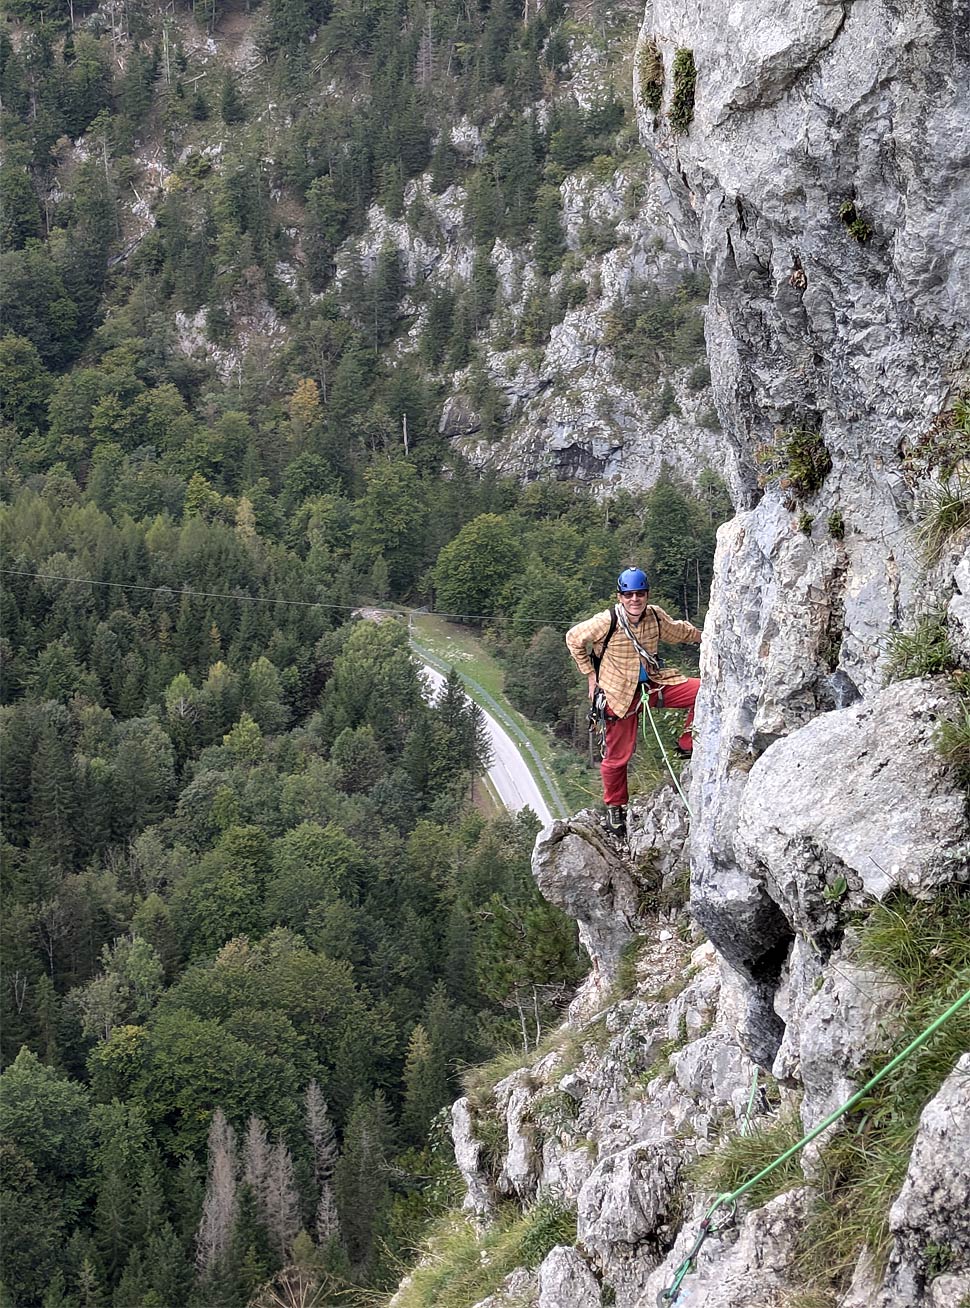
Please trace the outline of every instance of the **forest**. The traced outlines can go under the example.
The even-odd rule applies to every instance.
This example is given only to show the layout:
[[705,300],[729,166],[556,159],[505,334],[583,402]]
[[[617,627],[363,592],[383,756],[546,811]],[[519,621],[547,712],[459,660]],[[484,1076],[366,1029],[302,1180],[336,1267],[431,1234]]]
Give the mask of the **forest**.
[[[430,702],[402,621],[355,618],[362,603],[397,611],[420,604],[483,628],[505,664],[508,695],[564,741],[577,739],[581,690],[560,638],[568,623],[606,604],[618,569],[633,558],[650,569],[658,602],[702,621],[726,492],[713,471],[692,491],[667,471],[652,490],[599,496],[571,482],[516,482],[472,469],[439,431],[450,369],[470,366],[493,440],[504,420],[483,364],[482,335],[497,308],[492,242],[529,244],[544,279],[518,332],[525,348],[543,338],[583,287],[544,294],[566,262],[557,186],[573,170],[631,149],[627,106],[612,92],[589,108],[565,96],[537,115],[568,59],[568,14],[555,2],[536,14],[513,0],[427,8],[391,0],[269,0],[251,14],[262,82],[198,67],[184,34],[209,31],[236,11],[210,0],[164,14],[132,1],[109,8],[13,0],[0,33],[0,91],[4,137],[0,328],[3,818],[0,1120],[4,1242],[0,1303],[7,1308],[241,1308],[305,1302],[365,1304],[397,1282],[429,1218],[455,1200],[456,1175],[441,1111],[460,1093],[461,1070],[507,1046],[536,1041],[585,971],[571,923],[539,897],[528,870],[536,820],[487,814],[470,797],[487,755],[479,716],[455,678]],[[462,175],[465,229],[477,252],[468,280],[450,290],[410,284],[393,245],[366,267],[353,247],[372,202],[400,214],[406,181],[427,169],[436,194]],[[614,313],[611,343],[631,373],[656,380],[664,364],[703,369],[702,282],[644,288]],[[263,305],[284,325],[278,350],[252,345],[227,372],[214,363]],[[170,171],[150,226],[134,232],[130,219],[151,148]],[[483,125],[484,160],[461,159],[433,125],[442,112]],[[203,312],[211,362],[180,349],[178,318]],[[216,123],[229,144],[216,163],[202,145]],[[322,62],[348,95],[319,94]],[[270,96],[289,107],[284,122],[261,112]]]

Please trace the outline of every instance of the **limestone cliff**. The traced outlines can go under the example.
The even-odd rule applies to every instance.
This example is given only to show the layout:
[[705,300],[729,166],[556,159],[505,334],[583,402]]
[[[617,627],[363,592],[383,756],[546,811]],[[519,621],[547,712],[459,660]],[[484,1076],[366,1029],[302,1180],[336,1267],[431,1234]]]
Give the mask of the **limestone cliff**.
[[[771,1158],[789,1120],[789,1141],[826,1119],[940,1002],[970,986],[965,942],[948,955],[952,923],[966,924],[967,800],[961,777],[939,749],[941,724],[967,712],[949,668],[968,662],[965,458],[970,452],[965,394],[970,376],[970,9],[959,3],[653,0],[644,13],[634,80],[641,125],[677,239],[711,273],[708,349],[738,515],[720,531],[715,587],[706,627],[688,837],[670,816],[680,812],[672,791],[634,806],[629,851],[612,847],[591,814],[555,826],[540,837],[533,866],[543,892],[577,918],[593,969],[559,1038],[539,1061],[455,1109],[455,1137],[470,1209],[487,1217],[503,1194],[526,1203],[546,1191],[577,1208],[577,1237],[488,1301],[554,1308],[657,1304],[690,1249],[711,1196],[695,1162],[758,1128]],[[694,1307],[958,1308],[970,1302],[969,1080],[964,1024],[900,1137],[886,1129],[904,1094],[894,1089],[804,1151],[777,1194],[754,1197],[706,1243],[675,1302]],[[927,1010],[918,1021],[906,968],[890,966],[891,948],[930,923],[940,936],[923,940]],[[872,1198],[858,1182],[880,1148],[888,1157],[865,1239],[852,1224]],[[927,523],[940,499],[964,507],[926,550]],[[669,906],[681,858],[690,865],[689,919]],[[503,1131],[500,1158],[484,1160],[479,1137],[497,1118]],[[931,635],[947,653],[935,662],[912,657]],[[932,981],[934,957],[956,959]]]

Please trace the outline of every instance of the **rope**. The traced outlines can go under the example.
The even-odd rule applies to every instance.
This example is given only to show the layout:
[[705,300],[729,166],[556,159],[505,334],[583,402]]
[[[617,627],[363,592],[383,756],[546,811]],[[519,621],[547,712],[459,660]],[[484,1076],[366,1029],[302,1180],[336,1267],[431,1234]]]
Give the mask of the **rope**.
[[[428,615],[441,618],[475,621],[499,621],[505,614],[460,614],[426,608],[416,609],[401,605],[395,606],[377,603],[365,599],[346,604],[290,599],[236,592],[223,592],[200,590],[179,584],[176,580],[156,586],[131,582],[115,582],[50,573],[0,567],[0,575],[44,581],[56,581],[99,588],[141,592],[152,594],[167,593],[176,598],[183,596],[228,600],[241,603],[260,604],[350,612],[363,608],[400,617]],[[537,619],[516,619],[528,625],[549,626],[556,630],[564,629],[568,624]]]
[[679,1266],[669,1288],[660,1292],[657,1302],[660,1308],[676,1304],[682,1280],[694,1269],[694,1261],[701,1246],[711,1232],[711,1222],[714,1215],[721,1207],[735,1207],[738,1199],[753,1188],[760,1181],[796,1154],[860,1101],[893,1070],[904,1062],[962,1007],[970,1001],[970,989],[968,989],[848,1100],[792,1146],[734,1191],[719,1195],[702,1221],[698,1237],[689,1253]]
[[641,691],[642,706],[645,710],[645,715],[641,715],[641,728],[644,740],[648,739],[646,733],[645,718],[649,718],[655,736],[663,758],[674,785],[690,817],[694,818],[690,806],[671,763],[655,722],[649,701],[649,694],[645,685]]
[[744,1119],[741,1126],[741,1132],[742,1136],[746,1136],[751,1123],[751,1119],[754,1102],[758,1087],[759,1077],[759,1070],[756,1064]]

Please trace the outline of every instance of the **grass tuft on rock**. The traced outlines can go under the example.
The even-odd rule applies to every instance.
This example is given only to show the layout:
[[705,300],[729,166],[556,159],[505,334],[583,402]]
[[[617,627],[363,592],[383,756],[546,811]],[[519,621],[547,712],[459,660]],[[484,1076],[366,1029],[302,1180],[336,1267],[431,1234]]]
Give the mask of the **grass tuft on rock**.
[[885,669],[886,684],[907,679],[942,674],[952,670],[956,663],[956,655],[947,633],[945,617],[942,613],[933,613],[918,619],[910,631],[893,633],[889,640],[889,655]]
[[[692,1178],[700,1188],[719,1194],[732,1192],[751,1179],[798,1141],[803,1133],[801,1121],[794,1111],[786,1109],[770,1120],[758,1124],[748,1135],[735,1135],[714,1152],[699,1159],[690,1170]],[[796,1155],[777,1168],[756,1185],[745,1197],[745,1203],[752,1207],[759,1207],[777,1195],[804,1183],[799,1156]]]
[[518,1267],[535,1268],[555,1245],[576,1243],[576,1213],[552,1196],[544,1196],[523,1213],[509,1204],[489,1227],[482,1231],[474,1220],[457,1210],[448,1214],[436,1225],[418,1253],[420,1260],[396,1293],[398,1308],[467,1308],[495,1293],[507,1275]]
[[955,475],[930,487],[923,493],[918,506],[919,521],[917,536],[927,562],[932,565],[940,559],[951,540],[970,527],[970,476],[962,470]]
[[[884,1266],[891,1243],[887,1214],[904,1180],[921,1113],[970,1044],[970,1012],[964,1007],[859,1104],[821,1156],[820,1195],[811,1210],[797,1250],[796,1273],[804,1289],[829,1293],[828,1303],[835,1304],[844,1291],[863,1247],[869,1250],[878,1269]],[[896,1009],[886,1016],[895,1034],[894,1048],[901,1051],[970,986],[970,895],[962,886],[950,886],[928,903],[900,894],[875,907],[861,935],[860,950],[864,962],[892,978],[901,991]],[[858,1073],[860,1085],[870,1078],[886,1061],[883,1057]]]
[[675,134],[682,135],[687,133],[693,119],[696,84],[696,68],[693,51],[682,47],[676,51],[673,63],[673,93],[668,116],[671,127]]
[[665,72],[662,56],[655,41],[651,38],[644,42],[639,58],[639,82],[641,103],[644,108],[656,115],[661,111],[665,79]]

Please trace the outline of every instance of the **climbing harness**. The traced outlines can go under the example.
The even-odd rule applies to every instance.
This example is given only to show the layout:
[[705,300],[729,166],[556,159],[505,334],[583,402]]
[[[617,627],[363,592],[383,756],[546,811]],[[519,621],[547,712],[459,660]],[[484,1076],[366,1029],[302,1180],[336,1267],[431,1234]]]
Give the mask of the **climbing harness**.
[[[642,644],[633,631],[626,613],[621,607],[614,606],[616,621],[633,646],[636,652],[649,676],[659,671],[663,666],[663,660],[656,654],[650,652]],[[659,619],[654,606],[650,606],[648,610],[652,613],[657,626],[658,643],[661,629]]]
[[658,1308],[670,1308],[678,1302],[680,1289],[684,1280],[695,1268],[696,1256],[707,1237],[724,1227],[712,1228],[712,1220],[718,1209],[730,1207],[733,1215],[738,1200],[759,1182],[816,1138],[851,1108],[860,1102],[875,1086],[919,1048],[951,1017],[970,1000],[969,988],[848,1100],[792,1146],[734,1191],[719,1195],[703,1219],[696,1239],[690,1251],[678,1267],[669,1288],[660,1291],[657,1300]]

